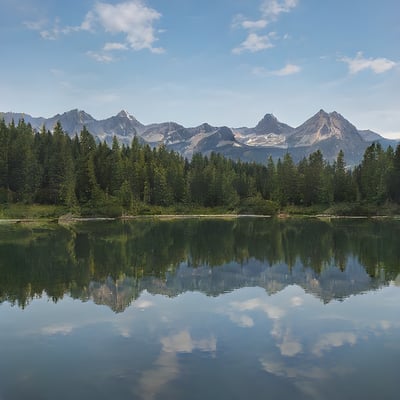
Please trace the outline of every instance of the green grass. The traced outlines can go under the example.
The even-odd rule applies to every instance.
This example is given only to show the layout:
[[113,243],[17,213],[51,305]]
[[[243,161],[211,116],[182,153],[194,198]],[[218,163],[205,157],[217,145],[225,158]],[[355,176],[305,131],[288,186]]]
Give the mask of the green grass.
[[[125,210],[119,205],[112,202],[99,206],[93,207],[89,204],[85,206],[70,209],[64,206],[31,204],[6,204],[0,205],[0,220],[15,219],[30,219],[35,220],[40,219],[55,220],[64,215],[68,214],[74,217],[104,217],[117,218],[122,216],[193,215],[232,215],[249,213],[274,215],[277,210],[277,204],[270,202],[264,202],[260,203],[252,201],[243,203],[236,207],[204,207],[193,205],[179,204],[167,207],[154,206],[138,203],[129,210]],[[400,205],[389,203],[380,206],[358,203],[354,203],[341,203],[330,206],[324,205],[314,205],[309,207],[299,206],[286,206],[281,209],[280,213],[295,216],[331,215],[340,216],[400,216]]]
[[63,206],[48,205],[28,204],[9,204],[5,205],[0,205],[0,219],[56,219],[62,215],[68,212],[67,208]]

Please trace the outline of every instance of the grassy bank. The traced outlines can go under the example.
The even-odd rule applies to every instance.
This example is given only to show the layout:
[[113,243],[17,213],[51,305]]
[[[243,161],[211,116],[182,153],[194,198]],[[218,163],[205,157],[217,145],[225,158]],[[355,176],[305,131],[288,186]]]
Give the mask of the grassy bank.
[[287,206],[280,209],[270,204],[260,207],[258,205],[250,204],[243,205],[236,207],[202,207],[191,205],[181,205],[165,207],[140,204],[129,210],[124,210],[121,206],[80,207],[69,209],[63,206],[30,204],[32,205],[20,204],[9,204],[0,206],[0,220],[35,220],[39,219],[50,220],[57,220],[61,217],[67,215],[71,218],[116,218],[132,216],[166,216],[170,217],[187,215],[200,216],[259,215],[309,216],[342,216],[346,217],[353,216],[375,217],[376,216],[400,216],[400,205],[390,203],[379,206],[369,204],[353,203],[342,203],[330,206],[322,205],[315,205],[310,207],[292,206]]
[[56,219],[70,211],[67,208],[62,206],[29,204],[31,205],[21,204],[9,204],[5,205],[0,205],[0,219],[8,219],[12,220],[17,219]]
[[117,218],[127,216],[151,216],[198,215],[237,215],[236,210],[219,207],[209,208],[204,207],[186,206],[166,207],[142,205],[127,211],[122,209],[122,207],[111,206],[95,207],[86,207],[69,209],[63,206],[30,204],[31,205],[21,204],[0,205],[0,220],[35,220],[39,219],[50,220],[56,220],[66,215],[71,218],[93,218],[97,217],[104,218]]

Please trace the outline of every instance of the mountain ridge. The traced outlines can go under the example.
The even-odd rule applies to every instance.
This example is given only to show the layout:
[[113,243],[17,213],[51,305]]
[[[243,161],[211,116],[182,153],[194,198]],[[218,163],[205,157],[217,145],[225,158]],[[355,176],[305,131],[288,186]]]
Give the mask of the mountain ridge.
[[82,110],[74,109],[49,118],[35,117],[24,113],[2,112],[0,116],[6,123],[23,119],[36,130],[40,130],[43,126],[48,130],[52,131],[56,123],[60,122],[65,132],[72,136],[80,133],[84,126],[100,141],[111,143],[115,135],[122,144],[130,145],[134,136],[153,147],[163,144],[169,149],[176,151],[189,159],[196,152],[207,154],[218,152],[229,158],[247,161],[265,162],[270,155],[275,159],[283,157],[286,152],[290,153],[296,162],[317,150],[322,151],[326,160],[333,161],[340,150],[344,151],[347,163],[352,164],[359,163],[365,150],[372,142],[379,142],[383,147],[396,146],[398,141],[386,139],[377,133],[369,130],[359,130],[339,113],[335,111],[328,113],[322,109],[296,128],[278,120],[274,115],[268,113],[252,128],[245,127],[235,128],[225,126],[215,127],[205,122],[197,127],[186,127],[173,121],[144,125],[126,110],[122,110],[114,116],[98,120]]

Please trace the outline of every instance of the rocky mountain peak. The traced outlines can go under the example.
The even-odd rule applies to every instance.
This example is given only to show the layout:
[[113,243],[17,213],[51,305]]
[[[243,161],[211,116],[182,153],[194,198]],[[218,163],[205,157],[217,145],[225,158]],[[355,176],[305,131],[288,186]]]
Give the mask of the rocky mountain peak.
[[86,124],[86,123],[94,121],[94,118],[89,114],[82,110],[77,109],[73,109],[60,115],[60,120],[64,119],[76,122],[82,124]]
[[268,114],[265,114],[262,120],[263,121],[269,121],[278,122],[278,119],[273,115],[275,114],[270,113],[266,113]]
[[271,134],[269,133],[278,134],[287,134],[291,132],[293,128],[285,124],[280,122],[273,114],[267,113],[263,118],[256,126],[254,130],[256,134]]
[[121,110],[116,116],[116,117],[124,119],[135,120],[137,120],[134,117],[125,110]]
[[297,128],[291,136],[289,140],[289,145],[295,147],[312,146],[329,139],[360,142],[362,139],[357,130],[350,122],[337,112],[328,113],[321,109],[318,113],[313,116]]
[[211,125],[207,123],[204,123],[202,124],[198,127],[200,131],[206,132],[207,133],[212,132],[216,129],[215,128],[211,126]]

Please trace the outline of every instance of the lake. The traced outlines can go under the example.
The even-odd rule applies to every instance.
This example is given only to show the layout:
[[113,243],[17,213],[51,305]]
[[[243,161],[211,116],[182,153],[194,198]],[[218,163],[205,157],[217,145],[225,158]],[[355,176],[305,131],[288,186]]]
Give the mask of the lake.
[[168,221],[141,219],[129,222],[87,222],[67,226],[30,224],[0,225],[0,400],[29,399],[230,399],[398,399],[400,362],[400,220],[344,220],[238,218],[233,220],[191,219]]

